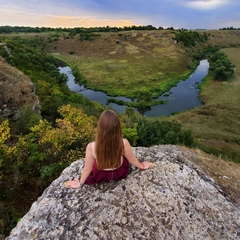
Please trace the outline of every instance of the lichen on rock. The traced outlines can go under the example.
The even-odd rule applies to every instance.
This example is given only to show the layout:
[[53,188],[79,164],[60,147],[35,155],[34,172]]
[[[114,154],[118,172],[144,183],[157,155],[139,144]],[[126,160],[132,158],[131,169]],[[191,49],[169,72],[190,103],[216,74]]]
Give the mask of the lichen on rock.
[[141,160],[150,161],[156,164],[155,168],[141,171],[132,166],[128,177],[118,182],[103,183],[95,185],[85,185],[80,189],[68,189],[63,186],[63,182],[68,179],[78,177],[84,163],[82,160],[75,161],[49,186],[12,231],[10,235],[6,240],[23,239],[92,239],[119,239],[213,239],[240,239],[240,209],[224,195],[219,186],[199,168],[185,157],[182,151],[188,151],[179,147],[170,145],[161,145],[148,148],[134,148],[135,154]]

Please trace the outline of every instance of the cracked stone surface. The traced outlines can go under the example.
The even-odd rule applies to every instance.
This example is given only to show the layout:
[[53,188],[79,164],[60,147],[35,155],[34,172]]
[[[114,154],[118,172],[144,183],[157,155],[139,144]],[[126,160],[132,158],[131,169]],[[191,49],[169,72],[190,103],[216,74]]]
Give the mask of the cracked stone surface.
[[80,189],[68,189],[63,186],[63,182],[68,179],[78,177],[84,163],[83,159],[75,161],[67,168],[62,173],[44,192],[12,231],[6,240],[25,239],[60,239],[64,240],[83,239],[97,240],[102,239],[158,239],[184,239],[196,239],[200,240],[215,239],[240,239],[240,209],[226,197],[217,183],[184,156],[191,154],[190,152],[183,154],[184,150],[179,147],[170,145],[161,145],[148,148],[132,148],[140,161],[150,161],[156,163],[155,168],[141,171],[132,166],[130,175],[125,179],[118,182],[105,183],[94,185],[85,185]]

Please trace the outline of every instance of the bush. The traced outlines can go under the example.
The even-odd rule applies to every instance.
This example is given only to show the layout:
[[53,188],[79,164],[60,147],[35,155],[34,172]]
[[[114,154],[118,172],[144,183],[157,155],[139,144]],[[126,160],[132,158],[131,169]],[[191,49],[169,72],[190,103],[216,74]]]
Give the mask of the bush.
[[21,113],[19,118],[15,123],[13,127],[14,127],[16,133],[21,134],[27,134],[30,132],[30,128],[39,123],[40,119],[41,119],[41,115],[35,111],[32,110],[31,106],[27,105],[24,105],[21,109],[20,111]]
[[192,136],[191,131],[187,131],[182,129],[182,127],[180,123],[174,122],[155,120],[154,121],[150,120],[142,119],[138,124],[138,138],[137,145],[145,146],[148,147],[152,145],[163,144],[179,144],[188,146],[192,146],[194,141]]
[[221,52],[219,48],[215,46],[209,45],[199,50],[199,52],[193,56],[197,60],[205,59],[207,58],[209,62],[210,65],[209,70],[213,75],[215,80],[226,81],[230,79],[233,76],[234,72],[234,67],[235,67],[228,58],[226,54],[223,52]]
[[187,30],[183,29],[179,29],[181,30],[175,31],[175,37],[174,39],[178,42],[179,42],[183,43],[185,47],[195,47],[197,43],[203,43],[207,41],[209,37],[207,33],[205,33],[201,34],[196,31]]

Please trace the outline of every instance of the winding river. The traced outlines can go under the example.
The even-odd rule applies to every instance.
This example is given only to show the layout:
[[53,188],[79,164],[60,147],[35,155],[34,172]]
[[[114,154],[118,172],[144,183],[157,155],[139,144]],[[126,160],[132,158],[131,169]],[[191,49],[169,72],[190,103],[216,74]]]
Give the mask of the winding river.
[[[190,75],[188,79],[181,81],[174,87],[156,99],[157,100],[164,100],[168,103],[154,106],[141,113],[147,117],[168,116],[174,113],[181,112],[203,105],[199,98],[199,91],[198,86],[207,75],[208,73],[209,64],[207,60],[202,60],[199,64],[195,71]],[[93,101],[97,101],[106,106],[113,108],[116,112],[121,113],[125,112],[126,106],[122,106],[114,103],[107,103],[108,98],[113,98],[118,100],[122,100],[126,102],[131,102],[131,99],[122,96],[114,97],[108,95],[100,91],[96,91],[89,89],[85,88],[84,85],[80,85],[75,83],[70,67],[59,67],[59,71],[67,75],[68,79],[67,84],[70,90],[77,92],[83,95],[89,99]]]

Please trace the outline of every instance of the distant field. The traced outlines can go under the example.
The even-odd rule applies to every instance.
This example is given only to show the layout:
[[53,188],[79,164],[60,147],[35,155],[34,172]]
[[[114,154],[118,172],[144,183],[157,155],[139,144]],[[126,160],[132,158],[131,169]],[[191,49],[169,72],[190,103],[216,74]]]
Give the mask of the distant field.
[[195,136],[201,144],[209,149],[220,151],[218,156],[221,156],[221,152],[235,161],[240,162],[240,133],[239,135],[240,127],[240,106],[239,108],[240,100],[240,48],[225,48],[221,50],[227,54],[229,58],[236,67],[236,71],[234,79],[228,82],[214,81],[209,77],[205,82],[203,86],[203,90],[200,96],[206,104],[201,107],[170,117],[169,119],[173,119],[182,123],[186,128],[191,129]]

